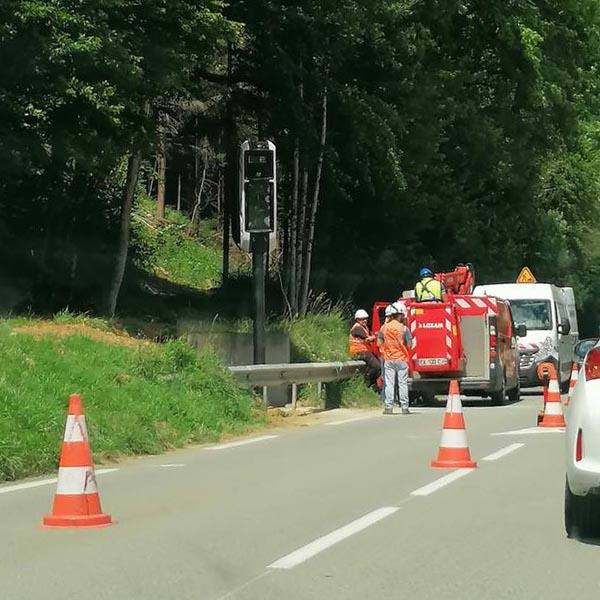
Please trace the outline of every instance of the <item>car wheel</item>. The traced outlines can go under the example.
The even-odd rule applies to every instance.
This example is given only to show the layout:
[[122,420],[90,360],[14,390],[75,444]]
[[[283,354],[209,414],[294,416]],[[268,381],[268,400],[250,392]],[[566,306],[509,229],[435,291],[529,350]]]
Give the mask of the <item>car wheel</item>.
[[514,403],[518,402],[521,400],[520,393],[520,383],[518,380],[517,383],[515,387],[508,392],[508,396],[509,402]]
[[493,405],[497,406],[506,404],[506,381],[504,377],[502,381],[501,389],[495,392],[490,393],[490,397]]
[[595,495],[579,496],[572,493],[569,487],[568,480],[566,480],[565,486],[564,516],[566,533],[569,538],[586,539],[596,539],[600,538],[600,496]]

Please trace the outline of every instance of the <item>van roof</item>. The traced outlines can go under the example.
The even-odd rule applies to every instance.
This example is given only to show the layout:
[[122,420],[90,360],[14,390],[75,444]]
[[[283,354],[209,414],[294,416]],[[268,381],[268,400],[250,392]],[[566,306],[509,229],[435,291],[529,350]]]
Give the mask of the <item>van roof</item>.
[[560,289],[551,284],[537,283],[527,283],[523,284],[511,283],[509,284],[499,284],[479,285],[474,290],[474,295],[491,295],[510,300],[513,299],[543,299],[552,300],[555,296],[555,291]]

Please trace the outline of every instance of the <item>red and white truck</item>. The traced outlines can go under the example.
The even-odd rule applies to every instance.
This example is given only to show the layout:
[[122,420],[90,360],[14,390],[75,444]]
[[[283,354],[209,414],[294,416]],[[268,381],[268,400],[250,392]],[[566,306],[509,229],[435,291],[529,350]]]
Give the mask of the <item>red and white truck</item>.
[[[410,361],[410,372],[409,389],[412,398],[420,397],[427,402],[437,394],[447,393],[450,379],[458,379],[463,393],[475,396],[489,396],[495,404],[504,404],[507,399],[514,402],[520,399],[518,338],[526,335],[526,327],[515,327],[510,306],[507,301],[491,296],[473,296],[474,274],[472,265],[459,265],[453,272],[439,273],[434,276],[445,285],[448,302],[416,302],[410,293],[405,292],[399,301],[407,308],[407,323],[413,338]],[[372,331],[377,332],[384,320],[384,311],[389,302],[376,302],[373,308]]]

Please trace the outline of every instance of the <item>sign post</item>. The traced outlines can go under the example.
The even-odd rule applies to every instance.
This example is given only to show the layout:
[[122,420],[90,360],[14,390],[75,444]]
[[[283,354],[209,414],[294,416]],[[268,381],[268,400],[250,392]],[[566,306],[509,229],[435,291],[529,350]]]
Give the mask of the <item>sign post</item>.
[[264,364],[266,359],[265,304],[265,283],[269,251],[275,247],[276,239],[277,194],[276,173],[276,147],[271,141],[247,141],[241,144],[239,170],[239,231],[236,241],[242,249],[252,253],[254,311],[253,334],[253,346],[254,364]]

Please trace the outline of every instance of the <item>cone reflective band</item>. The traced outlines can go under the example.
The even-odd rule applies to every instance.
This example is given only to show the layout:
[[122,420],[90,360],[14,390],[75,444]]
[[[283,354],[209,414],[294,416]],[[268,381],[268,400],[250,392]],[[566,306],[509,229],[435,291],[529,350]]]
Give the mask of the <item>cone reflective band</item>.
[[446,409],[438,456],[436,460],[432,461],[431,466],[438,468],[473,468],[477,467],[477,463],[471,460],[466,434],[464,418],[458,383],[456,380],[452,380],[450,384]]
[[568,394],[567,399],[564,406],[568,406],[571,402],[573,390],[577,382],[578,378],[578,364],[574,362],[572,368]]
[[566,425],[563,414],[558,380],[553,372],[550,377],[550,381],[548,387],[548,394],[543,418],[539,425],[540,427],[553,428],[565,427]]
[[86,423],[79,395],[73,394],[70,399],[59,465],[58,481],[51,514],[45,516],[42,523],[46,526],[57,527],[88,527],[108,525],[111,523],[111,516],[102,513],[90,448]]

